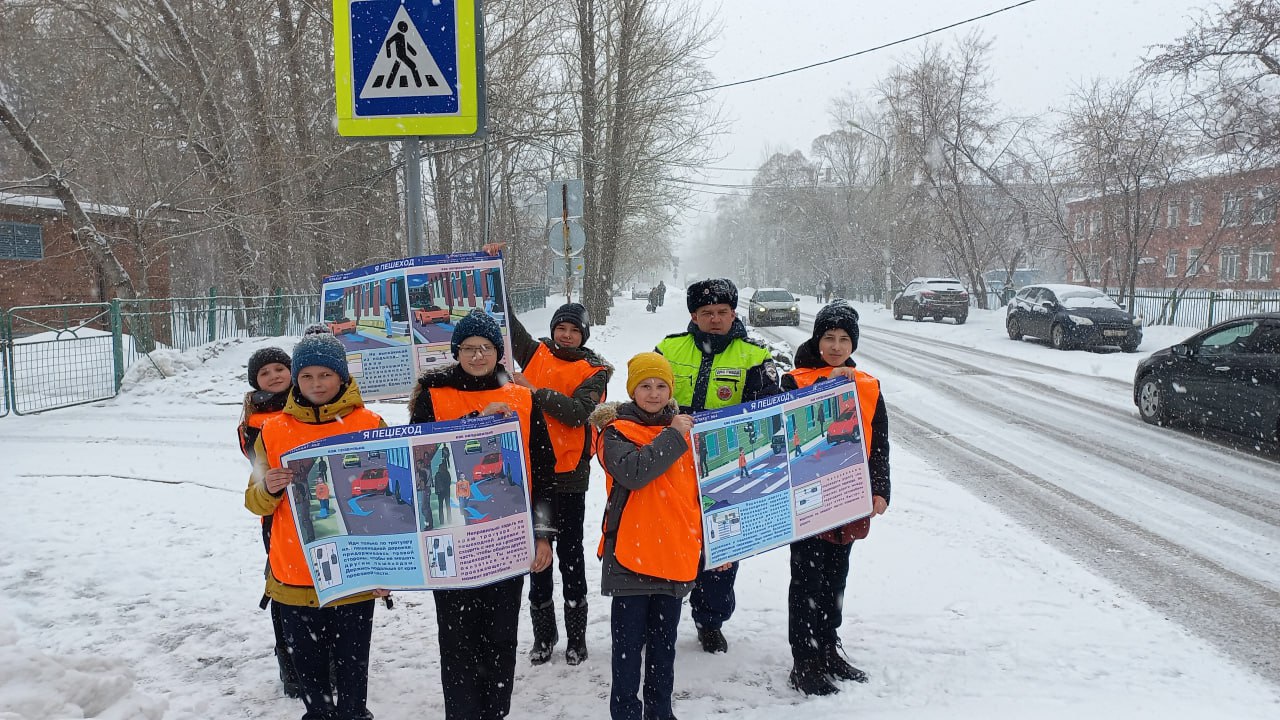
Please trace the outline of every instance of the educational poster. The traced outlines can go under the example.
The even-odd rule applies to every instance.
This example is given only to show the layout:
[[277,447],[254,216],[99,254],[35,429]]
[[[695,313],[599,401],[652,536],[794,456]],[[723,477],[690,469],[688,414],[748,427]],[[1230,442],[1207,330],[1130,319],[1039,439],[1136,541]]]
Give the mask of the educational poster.
[[326,276],[322,284],[322,319],[347,350],[351,374],[357,378],[365,400],[408,396],[421,371],[453,363],[449,344],[455,323],[474,310],[483,310],[495,319],[502,329],[507,354],[501,361],[510,369],[511,363],[506,298],[501,258],[481,252],[407,258]]
[[528,572],[533,556],[533,528],[524,453],[516,417],[491,416],[454,421],[389,427],[338,436],[299,447],[282,458],[295,477],[286,491],[321,604],[376,588],[396,590],[448,589],[480,586]]
[[772,549],[870,515],[872,511],[869,473],[855,385],[841,377],[755,402],[694,414],[693,446],[702,502],[706,567],[712,567]]

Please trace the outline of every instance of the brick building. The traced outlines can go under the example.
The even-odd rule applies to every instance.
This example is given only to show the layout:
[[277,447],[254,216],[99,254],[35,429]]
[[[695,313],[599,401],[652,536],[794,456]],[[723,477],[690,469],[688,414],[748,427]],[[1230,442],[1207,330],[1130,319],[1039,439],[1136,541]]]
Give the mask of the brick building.
[[[69,218],[56,198],[0,193],[0,308],[35,305],[101,302],[112,298],[107,286],[87,253],[75,242]],[[167,297],[170,291],[170,266],[167,252],[158,252],[154,222],[139,227],[129,208],[86,203],[85,208],[99,231],[120,241],[114,243],[112,249],[133,279],[135,287],[150,297]]]
[[[1274,264],[1280,225],[1277,221],[1277,193],[1280,189],[1280,166],[1243,172],[1218,174],[1145,191],[1157,201],[1145,205],[1138,237],[1150,239],[1140,244],[1136,287],[1141,289],[1280,290],[1280,274]],[[1068,274],[1069,282],[1116,285],[1115,278],[1126,275],[1129,262],[1123,242],[1108,241],[1108,236],[1119,237],[1114,225],[1123,221],[1122,201],[1108,197],[1094,197],[1067,202],[1068,224],[1073,229]]]

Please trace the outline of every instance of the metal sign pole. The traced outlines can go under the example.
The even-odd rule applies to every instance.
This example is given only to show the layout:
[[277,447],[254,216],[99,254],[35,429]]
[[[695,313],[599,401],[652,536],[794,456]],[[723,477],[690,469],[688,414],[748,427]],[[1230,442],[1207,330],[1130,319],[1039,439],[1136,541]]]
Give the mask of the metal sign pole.
[[405,209],[406,217],[406,249],[409,256],[424,256],[422,225],[423,216],[420,153],[420,142],[418,136],[407,136],[402,141],[402,151],[404,155],[404,181],[406,197]]
[[569,216],[568,183],[561,185],[562,199],[562,214],[563,236],[566,303],[571,302],[572,284],[572,254],[570,238],[570,229],[568,221]]

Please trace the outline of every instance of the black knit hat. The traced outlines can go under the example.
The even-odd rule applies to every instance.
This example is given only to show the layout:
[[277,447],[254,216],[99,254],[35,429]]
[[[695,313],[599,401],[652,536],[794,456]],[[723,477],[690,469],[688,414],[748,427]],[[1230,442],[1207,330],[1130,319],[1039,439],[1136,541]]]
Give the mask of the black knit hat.
[[499,356],[504,355],[505,351],[500,327],[493,318],[481,310],[476,309],[455,324],[451,340],[451,350],[453,358],[458,359],[460,344],[469,337],[479,337],[489,340],[495,347]]
[[553,333],[557,325],[566,322],[574,325],[582,332],[582,343],[585,345],[590,335],[590,324],[588,311],[584,306],[578,303],[566,303],[555,311],[550,322],[550,328]]
[[859,313],[843,299],[836,299],[818,311],[814,323],[813,338],[815,342],[823,336],[828,330],[841,329],[847,332],[852,341],[852,349],[856,351],[859,338]]
[[686,299],[689,312],[693,313],[703,306],[719,304],[726,304],[736,311],[738,303],[738,294],[737,289],[733,282],[726,278],[700,280],[690,285],[686,291]]
[[282,364],[287,368],[291,368],[291,359],[289,354],[277,347],[266,347],[255,351],[251,356],[248,362],[248,383],[256,390],[261,390],[258,384],[257,376],[261,369],[269,364],[276,363]]
[[320,366],[334,371],[345,384],[350,378],[345,349],[340,340],[331,334],[320,333],[304,336],[295,346],[293,354],[293,378],[296,383],[298,373],[307,367]]

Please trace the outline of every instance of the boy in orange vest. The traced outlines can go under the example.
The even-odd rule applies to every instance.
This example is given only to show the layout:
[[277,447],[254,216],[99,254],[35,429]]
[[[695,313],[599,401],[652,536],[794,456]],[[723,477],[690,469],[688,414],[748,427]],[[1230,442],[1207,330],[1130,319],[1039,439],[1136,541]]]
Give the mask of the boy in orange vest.
[[[265,421],[255,446],[255,467],[245,494],[245,506],[257,516],[273,516],[266,593],[279,606],[286,647],[301,686],[306,712],[304,720],[321,719],[368,720],[367,687],[374,598],[388,594],[381,590],[349,597],[320,609],[297,527],[290,509],[292,498],[286,491],[295,483],[295,471],[281,466],[281,456],[301,445],[335,435],[386,426],[379,416],[364,407],[356,382],[350,378],[344,346],[330,334],[305,335],[294,349],[292,364],[293,387],[280,414]],[[305,477],[298,479],[302,489],[298,500],[309,499]]]
[[[601,594],[612,597],[612,682],[610,710],[612,720],[671,719],[676,635],[683,597],[692,591],[701,559],[702,537],[700,494],[688,437],[694,421],[670,401],[674,379],[670,363],[660,353],[637,354],[628,364],[627,390],[633,402],[603,405],[592,414],[591,421],[600,431],[596,454],[606,474],[607,503],[598,556],[602,558]],[[643,702],[638,696],[643,666]]]
[[[578,666],[588,656],[585,640],[588,607],[583,541],[583,527],[594,437],[587,420],[593,410],[605,399],[606,389],[614,368],[585,345],[591,335],[587,309],[579,303],[566,303],[556,310],[550,322],[551,337],[535,341],[515,316],[511,316],[513,355],[524,373],[513,373],[513,381],[531,390],[543,409],[556,458],[553,485],[556,499],[553,523],[558,531],[554,542],[560,569],[567,636],[566,663]],[[528,657],[534,665],[548,662],[558,639],[553,594],[554,586],[553,567],[532,574],[528,598],[535,638]]]

